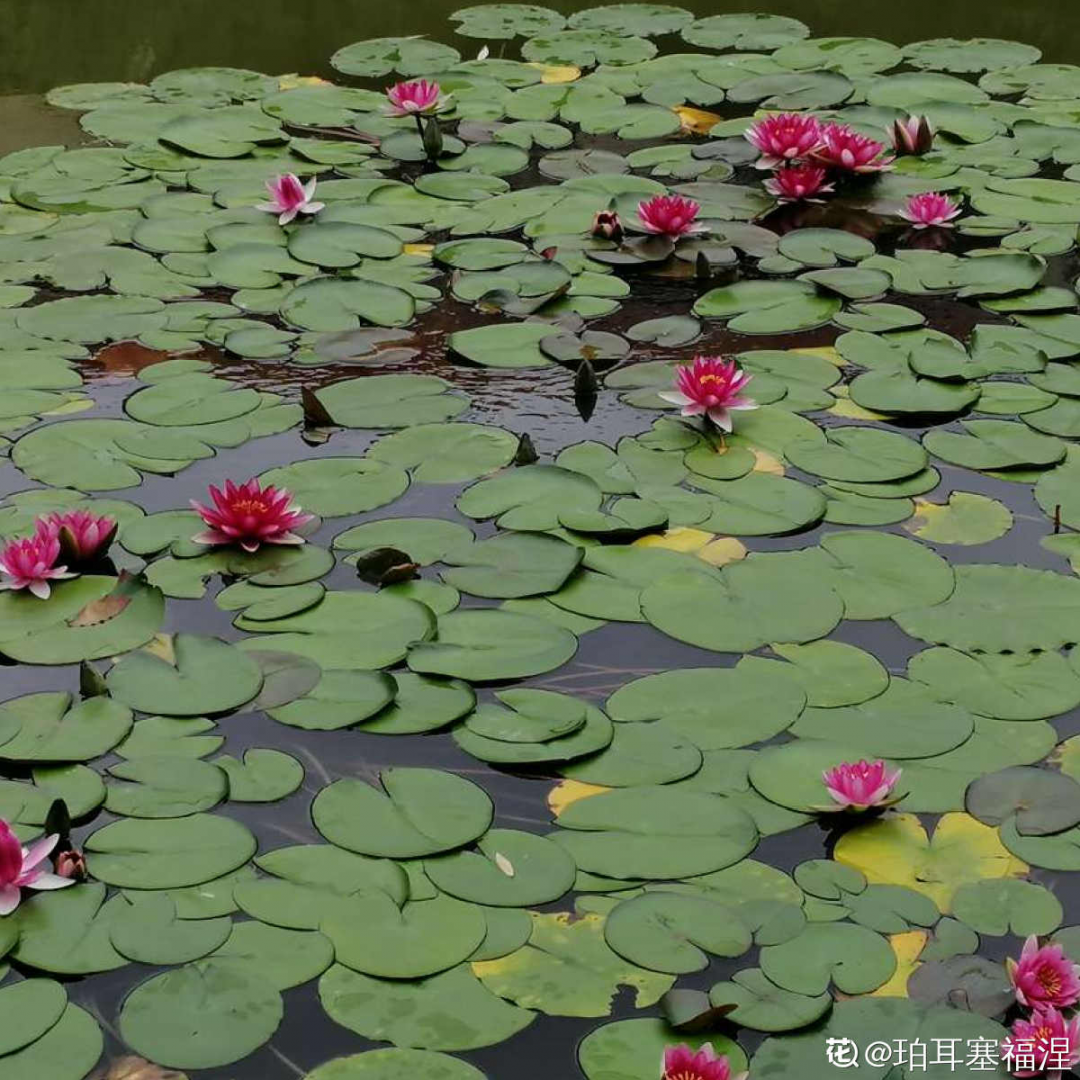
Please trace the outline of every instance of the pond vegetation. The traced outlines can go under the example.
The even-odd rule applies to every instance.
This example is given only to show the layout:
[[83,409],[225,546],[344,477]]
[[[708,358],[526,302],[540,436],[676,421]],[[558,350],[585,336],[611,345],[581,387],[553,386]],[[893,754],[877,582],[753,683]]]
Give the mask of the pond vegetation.
[[1006,40],[820,38],[796,18],[629,3],[576,12],[497,3],[455,13],[456,47],[417,36],[359,40],[331,57],[341,82],[214,66],[52,89],[48,103],[77,116],[87,144],[27,146],[0,159],[0,658],[0,1080],[249,1080],[500,1080],[508,1074],[626,1080],[832,1080],[827,1039],[954,1046],[955,1059],[862,1061],[860,1075],[1067,1072],[1080,1058],[1077,878],[1080,862],[1080,311],[1080,66],[1042,63],[1038,48]]

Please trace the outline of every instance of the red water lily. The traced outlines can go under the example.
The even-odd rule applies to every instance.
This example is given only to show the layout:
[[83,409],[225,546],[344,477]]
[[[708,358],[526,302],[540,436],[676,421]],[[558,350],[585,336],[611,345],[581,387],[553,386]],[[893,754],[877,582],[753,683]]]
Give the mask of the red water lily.
[[45,521],[38,519],[33,536],[9,541],[0,551],[0,571],[4,575],[0,587],[11,590],[27,590],[39,599],[47,600],[51,593],[50,581],[70,578],[76,576],[63,565],[57,565],[62,551],[57,531]]
[[822,125],[816,117],[810,114],[797,112],[771,115],[758,121],[745,131],[745,136],[763,155],[756,163],[757,168],[770,169],[800,159],[808,158],[821,144]]
[[448,98],[442,94],[439,82],[423,79],[399,82],[386,90],[388,103],[384,108],[385,114],[396,117],[409,116],[429,116],[441,111],[448,105]]
[[267,181],[265,185],[270,196],[270,201],[256,204],[256,209],[277,214],[279,225],[289,224],[298,214],[313,215],[324,209],[325,204],[313,200],[317,181],[314,177],[305,185],[295,174],[287,173],[275,177]]
[[196,542],[211,545],[237,544],[249,553],[257,550],[262,544],[297,545],[305,541],[293,530],[312,520],[314,515],[303,513],[299,506],[294,505],[289,491],[268,485],[263,489],[256,477],[240,485],[226,479],[223,491],[213,486],[208,491],[214,506],[209,507],[192,500],[191,504],[209,528],[191,538]]
[[700,204],[691,199],[676,195],[657,195],[650,199],[639,203],[637,210],[640,225],[648,232],[669,237],[675,239],[688,233],[700,231],[703,227],[694,223],[700,210]]
[[1073,1016],[1069,1021],[1054,1006],[1041,1006],[1034,1009],[1030,1019],[1019,1019],[1014,1023],[1010,1034],[1002,1043],[1002,1060],[1008,1070],[1016,1077],[1032,1077],[1044,1074],[1053,1080],[1080,1063],[1080,1016]]
[[22,887],[38,890],[55,890],[74,884],[73,880],[65,878],[38,868],[57,844],[59,837],[55,834],[45,837],[27,848],[23,847],[6,821],[0,818],[0,916],[10,915],[20,904]]
[[56,531],[63,559],[71,566],[91,563],[103,555],[114,539],[119,524],[112,517],[96,515],[87,510],[70,510],[62,513],[52,513],[45,520],[50,527]]
[[818,201],[813,197],[833,191],[833,185],[827,182],[828,173],[823,167],[810,164],[801,164],[779,168],[764,184],[767,191],[778,198],[780,202]]
[[717,1055],[709,1043],[705,1043],[696,1052],[686,1043],[666,1048],[663,1055],[661,1080],[744,1080],[746,1073],[733,1078],[729,1061],[725,1055]]
[[822,777],[828,793],[837,805],[827,809],[861,811],[874,807],[884,806],[893,801],[890,797],[903,770],[890,771],[883,760],[868,761],[861,760],[853,763],[843,762],[832,768],[823,772]]
[[856,132],[846,124],[830,123],[822,126],[820,144],[812,155],[815,160],[834,169],[862,174],[879,172],[891,167],[892,157],[886,154],[884,144]]
[[899,211],[899,215],[912,223],[914,229],[923,229],[932,227],[952,228],[952,220],[962,212],[960,206],[946,195],[934,191],[910,196],[904,208]]
[[741,393],[753,377],[740,369],[734,360],[727,360],[718,356],[696,356],[690,366],[680,366],[676,374],[676,390],[660,392],[659,396],[667,401],[680,406],[682,416],[704,416],[722,430],[731,432],[733,424],[731,411],[756,409],[757,403]]
[[1010,957],[1005,963],[1018,1003],[1029,1008],[1052,1006],[1059,1009],[1071,1006],[1080,1001],[1080,967],[1070,959],[1060,945],[1039,945],[1034,934],[1026,939],[1018,962]]

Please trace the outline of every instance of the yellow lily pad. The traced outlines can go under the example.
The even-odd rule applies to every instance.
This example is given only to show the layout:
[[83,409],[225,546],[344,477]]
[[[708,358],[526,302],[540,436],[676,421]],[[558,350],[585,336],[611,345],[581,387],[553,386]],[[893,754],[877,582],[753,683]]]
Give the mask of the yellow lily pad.
[[332,85],[329,81],[317,76],[304,76],[297,73],[289,73],[278,77],[279,90],[288,90],[311,86],[323,86]]
[[1027,864],[1011,855],[1003,846],[995,828],[983,824],[966,814],[954,812],[943,815],[931,839],[915,815],[901,814],[880,818],[851,830],[838,841],[835,851],[836,860],[861,871],[871,883],[898,884],[916,890],[933,899],[943,913],[950,912],[953,895],[961,885],[980,880],[1023,876],[1029,869]]
[[1055,748],[1051,759],[1062,772],[1076,780],[1080,781],[1080,734],[1065,740]]
[[567,807],[580,800],[610,791],[608,787],[591,784],[571,779],[563,779],[552,788],[547,797],[547,805],[557,818]]
[[929,938],[929,931],[917,929],[888,936],[888,940],[897,960],[897,967],[891,978],[870,995],[878,997],[908,997],[907,982],[912,973],[920,966],[918,959]]
[[755,456],[755,464],[752,471],[766,473],[778,476],[785,476],[785,470],[783,462],[776,456],[766,451],[750,446],[751,451]]
[[641,537],[634,541],[635,546],[661,548],[694,555],[713,566],[719,566],[745,558],[748,549],[735,537],[719,537],[714,533],[688,527],[677,527],[667,530],[663,533]]
[[529,62],[528,65],[541,71],[542,77],[540,82],[548,84],[559,84],[573,82],[581,77],[581,69],[573,65],[553,65],[540,62]]
[[682,132],[688,134],[707,135],[715,125],[721,121],[722,117],[715,113],[683,105],[672,108],[679,118]]

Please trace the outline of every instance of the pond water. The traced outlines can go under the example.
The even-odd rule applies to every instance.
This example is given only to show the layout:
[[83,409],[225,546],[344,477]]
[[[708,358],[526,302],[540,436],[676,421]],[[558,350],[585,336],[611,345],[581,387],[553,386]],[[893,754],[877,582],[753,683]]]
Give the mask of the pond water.
[[[72,818],[62,846],[86,851],[87,879],[52,891],[25,889],[14,913],[0,917],[0,1080],[655,1080],[664,1046],[707,1043],[761,1080],[828,1080],[825,1039],[999,1041],[1025,1011],[1002,963],[1026,937],[1080,956],[1080,22],[1063,6],[777,4],[768,16],[647,5],[2,4],[7,33],[0,70],[0,541],[28,537],[39,520],[76,509],[107,516],[119,525],[109,547],[53,582],[46,600],[19,588],[0,593],[0,815],[24,844]],[[252,478],[292,491],[300,544],[263,544],[256,553],[203,536],[208,487]],[[754,407],[714,416],[733,432],[678,409],[664,396],[696,356],[736,358]],[[778,199],[745,132],[768,112],[794,112],[812,197]],[[883,760],[891,778],[871,809],[838,813],[821,775],[844,762]],[[429,111],[423,140],[410,118],[385,115],[383,89],[426,75],[452,96]],[[318,179],[296,221],[261,209],[267,180],[285,172]],[[929,118],[893,161],[894,124]],[[919,196],[941,194],[934,224],[918,229]],[[694,396],[732,372],[711,368]]]

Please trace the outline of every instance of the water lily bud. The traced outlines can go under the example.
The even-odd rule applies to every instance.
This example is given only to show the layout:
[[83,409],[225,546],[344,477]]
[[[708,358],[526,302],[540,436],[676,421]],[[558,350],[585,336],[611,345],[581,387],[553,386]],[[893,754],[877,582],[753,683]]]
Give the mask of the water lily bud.
[[591,233],[595,237],[610,240],[616,243],[621,242],[624,236],[624,229],[618,214],[615,210],[604,210],[596,213],[593,221]]
[[87,867],[85,858],[82,852],[73,848],[55,854],[55,872],[60,877],[77,881],[85,881],[87,876]]
[[437,120],[432,116],[426,122],[423,132],[423,145],[429,161],[434,161],[441,155],[443,148],[443,137]]

